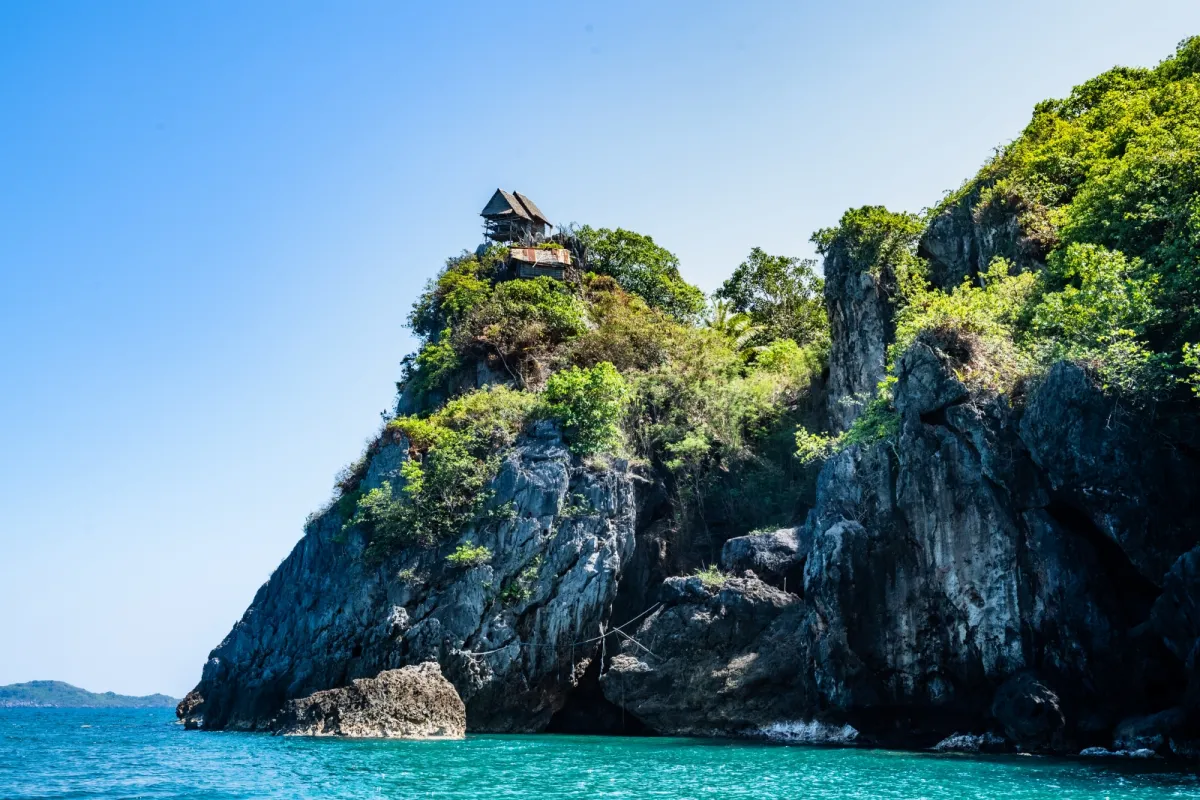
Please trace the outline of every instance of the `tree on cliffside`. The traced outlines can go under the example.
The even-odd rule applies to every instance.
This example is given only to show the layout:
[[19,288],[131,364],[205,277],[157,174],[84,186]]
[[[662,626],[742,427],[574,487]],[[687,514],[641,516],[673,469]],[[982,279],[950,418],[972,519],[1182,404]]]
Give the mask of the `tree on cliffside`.
[[716,298],[728,301],[734,310],[748,315],[758,328],[757,343],[761,344],[775,339],[789,338],[802,345],[818,342],[827,334],[823,295],[824,282],[815,272],[816,261],[791,257],[770,255],[760,248],[756,247],[714,294]]

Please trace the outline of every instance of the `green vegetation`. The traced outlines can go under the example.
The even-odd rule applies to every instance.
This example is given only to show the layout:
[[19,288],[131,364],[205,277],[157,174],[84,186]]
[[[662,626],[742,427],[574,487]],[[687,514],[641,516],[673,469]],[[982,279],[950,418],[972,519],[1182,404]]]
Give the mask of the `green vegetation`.
[[[1200,36],[1182,42],[1175,55],[1153,69],[1115,68],[1075,88],[1066,99],[1041,102],[1021,136],[1000,151],[976,176],[942,204],[968,203],[977,220],[1016,215],[1034,255],[1046,254],[1048,268],[1038,294],[1050,295],[1034,333],[1056,339],[1051,356],[1078,356],[1103,365],[1102,343],[1115,341],[1119,358],[1141,359],[1140,348],[1161,367],[1181,364],[1184,346],[1200,341]],[[1043,325],[1055,311],[1068,318],[1063,328]],[[1163,371],[1150,368],[1143,377],[1163,379]]]
[[686,321],[694,319],[705,309],[705,297],[699,290],[682,279],[679,272],[679,263],[676,256],[655,243],[651,237],[618,228],[614,230],[584,226],[575,233],[585,255],[585,262],[589,270],[598,274],[611,276],[625,290],[642,298],[651,306],[662,310],[676,319]]
[[1025,314],[1037,281],[1031,273],[1011,275],[1011,264],[997,257],[978,285],[969,279],[947,292],[930,287],[921,275],[914,275],[906,284],[901,306],[896,315],[895,342],[889,347],[889,367],[894,369],[896,361],[911,344],[923,335],[929,334],[930,343],[954,358],[961,380],[973,387],[1007,390],[1029,369],[1032,362],[1015,344],[1019,320]]
[[529,280],[513,280],[498,284],[487,297],[472,308],[462,326],[454,335],[456,351],[498,361],[503,370],[523,387],[535,387],[543,383],[548,373],[560,364],[556,363],[562,345],[585,333],[586,308],[565,283],[547,276]]
[[93,693],[61,681],[39,680],[22,683],[0,686],[0,708],[32,707],[79,708],[161,708],[174,707],[180,701],[162,694],[143,696],[126,696],[111,692]]
[[873,276],[881,291],[894,298],[913,276],[922,274],[925,268],[916,255],[916,243],[924,228],[924,220],[912,214],[892,212],[881,206],[865,206],[845,212],[836,227],[819,230],[811,238],[819,253],[827,259],[844,259],[851,272],[867,272]]
[[1191,386],[1192,390],[1197,397],[1200,397],[1200,344],[1187,344],[1184,348],[1183,359],[1185,366],[1191,370],[1190,374],[1183,378],[1183,381]]
[[[966,207],[974,224],[1003,226],[1015,216],[1021,234],[1011,255],[1024,265],[1045,264],[1034,272],[1017,273],[1011,261],[997,257],[985,272],[956,287],[931,287],[914,245],[923,225],[919,219],[872,207],[849,211],[839,226],[813,236],[824,256],[844,255],[871,272],[896,305],[896,336],[889,352],[889,369],[912,342],[922,339],[953,360],[959,378],[975,388],[1006,392],[1064,358],[1086,365],[1104,389],[1133,407],[1177,399],[1182,384],[1200,396],[1200,38],[1192,37],[1156,69],[1115,68],[1075,88],[1068,98],[1040,103],[1025,131],[931,213]],[[886,380],[851,430],[836,438],[800,430],[796,438],[798,454],[804,462],[817,461],[851,444],[881,438],[896,428]]]
[[623,435],[618,424],[629,397],[629,389],[623,377],[610,362],[602,362],[590,368],[572,367],[554,374],[547,383],[543,396],[543,406],[547,415],[560,421],[575,453],[585,455],[620,449]]
[[696,571],[692,576],[699,578],[703,586],[710,591],[718,591],[722,589],[731,576],[723,572],[714,565],[708,565]]
[[[711,304],[680,275],[678,258],[649,237],[629,230],[580,227],[538,247],[570,249],[578,264],[566,280],[510,280],[503,246],[450,259],[418,300],[408,320],[422,345],[405,363],[398,417],[387,424],[382,441],[403,441],[409,450],[398,480],[363,491],[367,460],[354,463],[339,479],[335,511],[369,536],[368,557],[382,558],[407,545],[435,546],[507,517],[513,509],[497,508],[488,488],[517,437],[534,419],[555,419],[573,453],[592,464],[620,454],[662,488],[663,506],[654,512],[683,571],[704,563],[727,536],[798,521],[812,495],[814,464],[845,447],[895,439],[901,425],[892,398],[898,361],[916,341],[937,349],[972,390],[1011,393],[1061,358],[1082,362],[1105,388],[1129,405],[1194,403],[1200,392],[1200,40],[1188,40],[1155,70],[1115,69],[1076,88],[1068,98],[1039,104],[1028,128],[931,214],[949,211],[954,224],[994,226],[1001,256],[957,286],[936,285],[916,247],[929,219],[873,206],[852,209],[812,237],[832,282],[866,272],[889,303],[895,337],[887,355],[888,374],[846,433],[826,436],[822,379],[830,346],[821,277],[815,263],[754,248],[715,293]],[[520,579],[502,590],[506,602],[521,602],[527,584]],[[480,381],[504,385],[479,391]],[[574,516],[572,502],[559,513]]]
[[[677,258],[648,237],[628,231],[585,228],[564,234],[561,245],[583,256],[584,275],[564,281],[506,279],[504,247],[452,258],[416,301],[408,323],[423,340],[417,353],[405,361],[399,406],[406,412],[387,423],[382,440],[404,442],[409,452],[397,479],[363,491],[367,460],[353,466],[339,483],[335,506],[346,529],[357,528],[368,535],[367,558],[379,560],[409,545],[431,547],[503,518],[513,510],[495,507],[489,487],[515,438],[536,418],[559,422],[571,451],[591,463],[618,454],[656,473],[667,489],[669,527],[681,531],[702,527],[705,534],[688,543],[681,532],[678,547],[706,552],[725,535],[795,521],[811,492],[813,472],[793,459],[793,440],[799,421],[818,412],[808,398],[825,365],[828,351],[819,280],[810,263],[753,250],[706,319],[704,294],[680,278]],[[489,379],[505,385],[475,390],[480,363],[491,369]]]
[[[729,308],[741,314],[753,326],[751,339],[757,344],[783,339],[791,340],[801,345],[820,342],[828,335],[823,296],[824,281],[816,275],[816,261],[782,256],[773,256],[756,247],[717,291],[714,296],[729,303]],[[726,312],[723,306],[717,305],[718,318],[723,318]]]
[[505,606],[517,605],[528,600],[532,597],[533,588],[538,578],[543,561],[542,556],[537,556],[532,562],[519,573],[516,579],[503,588],[498,597]]
[[457,568],[465,569],[480,566],[490,561],[493,556],[492,550],[484,546],[475,546],[468,540],[456,548],[446,559],[448,563]]
[[485,518],[493,495],[487,488],[500,466],[500,451],[512,444],[537,402],[534,395],[498,386],[457,397],[429,417],[398,417],[387,424],[385,435],[401,436],[408,442],[408,458],[401,467],[402,485],[385,482],[358,498],[355,512],[346,524],[361,526],[371,535],[367,556],[379,560],[406,543],[430,546],[458,535],[467,525]]

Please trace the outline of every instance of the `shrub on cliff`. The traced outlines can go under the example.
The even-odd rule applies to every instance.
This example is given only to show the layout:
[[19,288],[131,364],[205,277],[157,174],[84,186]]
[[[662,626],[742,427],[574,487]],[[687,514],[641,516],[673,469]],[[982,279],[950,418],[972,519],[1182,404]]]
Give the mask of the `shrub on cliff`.
[[456,350],[460,353],[474,352],[497,359],[503,370],[523,387],[534,387],[540,384],[553,366],[553,360],[562,354],[562,345],[585,332],[585,308],[568,285],[547,276],[529,280],[513,280],[498,284],[488,297],[475,305],[460,328],[454,333]]
[[456,548],[445,560],[453,566],[459,568],[472,568],[489,562],[493,556],[492,550],[484,546],[475,546],[468,540]]
[[924,228],[921,218],[914,214],[893,212],[882,206],[865,206],[845,211],[836,227],[818,230],[811,238],[818,251],[826,260],[827,270],[830,260],[845,262],[845,268],[854,273],[866,272],[873,277],[879,290],[890,297],[896,298],[910,278],[924,273],[924,265],[916,255],[917,241]]
[[1185,365],[1190,371],[1182,380],[1189,385],[1196,396],[1200,398],[1200,343],[1191,343],[1185,345],[1183,349],[1183,361]]
[[1037,279],[1030,273],[1010,275],[1011,263],[997,257],[978,282],[968,279],[949,292],[934,289],[920,276],[914,276],[904,287],[904,299],[897,313],[895,339],[888,352],[889,368],[893,367],[904,352],[924,332],[944,331],[944,337],[968,337],[973,344],[956,357],[962,380],[970,385],[996,390],[1007,390],[1029,368],[1031,361],[1016,345],[1017,326],[1033,294]]
[[409,445],[408,459],[401,465],[399,485],[388,481],[362,495],[347,525],[362,526],[370,536],[367,556],[379,560],[405,544],[430,546],[459,534],[464,528],[484,515],[493,496],[487,488],[499,468],[501,451],[512,444],[522,430],[537,400],[534,395],[499,386],[473,392],[451,401],[429,417],[400,417],[387,424],[386,433],[403,436]]
[[629,388],[625,380],[611,363],[603,362],[586,370],[575,367],[555,373],[548,381],[542,397],[544,413],[562,423],[572,451],[581,455],[615,451],[621,448],[622,434],[619,424],[629,397]]
[[651,237],[619,228],[614,230],[584,226],[573,234],[583,250],[588,269],[599,274],[611,276],[626,290],[641,297],[649,304],[680,320],[691,320],[700,314],[706,305],[704,295],[700,290],[683,280],[679,272],[679,262],[676,256],[653,241]]

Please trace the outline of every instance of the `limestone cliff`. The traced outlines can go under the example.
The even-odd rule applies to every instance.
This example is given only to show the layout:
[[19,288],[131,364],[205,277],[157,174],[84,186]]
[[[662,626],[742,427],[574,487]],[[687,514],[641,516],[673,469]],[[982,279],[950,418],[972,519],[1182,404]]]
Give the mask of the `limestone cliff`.
[[[1193,495],[1200,473],[1195,462],[1145,436],[1070,364],[1056,367],[1019,412],[1003,397],[965,393],[931,347],[919,345],[896,390],[905,421],[897,442],[847,450],[830,461],[821,474],[817,507],[799,530],[791,568],[802,568],[803,584],[767,586],[752,573],[708,589],[697,578],[669,580],[658,596],[664,605],[643,623],[604,676],[605,693],[663,733],[714,733],[759,736],[801,720],[850,725],[878,742],[925,746],[956,732],[996,730],[1024,748],[1063,751],[1112,742],[1114,728],[1127,717],[1170,709],[1184,702],[1196,650],[1194,551],[1187,551],[1200,530]],[[1059,711],[1032,720],[1027,676],[1032,672]],[[728,568],[742,566],[726,551]],[[918,374],[935,380],[918,386]]]
[[[345,530],[336,506],[314,520],[303,538],[257,594],[246,613],[208,659],[198,686],[179,708],[187,725],[209,729],[269,730],[290,701],[408,665],[437,661],[466,704],[467,725],[474,731],[527,731],[543,729],[599,651],[600,643],[574,644],[594,637],[608,619],[622,571],[634,548],[633,476],[622,461],[607,467],[586,467],[567,451],[555,427],[542,422],[521,439],[505,460],[494,483],[496,506],[513,503],[513,519],[464,531],[459,540],[434,549],[410,548],[376,566],[363,558],[364,537],[353,528]],[[363,483],[366,490],[397,476],[406,453],[404,442],[388,442],[373,455]],[[491,562],[463,570],[447,562],[446,555],[462,540],[490,548]]]
[[[771,736],[797,730],[841,740],[848,724],[865,740],[904,746],[929,746],[958,732],[942,749],[963,741],[1052,752],[1076,752],[1087,746],[1191,755],[1200,732],[1197,681],[1200,514],[1200,459],[1193,449],[1158,432],[1152,420],[1106,395],[1081,366],[1060,362],[1017,400],[960,383],[955,344],[926,334],[902,356],[895,371],[894,405],[901,418],[896,438],[848,449],[827,461],[819,477],[816,506],[802,527],[730,540],[723,554],[723,566],[737,576],[718,588],[696,579],[669,579],[657,595],[662,604],[623,646],[602,679],[606,696],[663,733]],[[868,277],[835,272],[827,285],[835,339],[830,378],[882,374],[887,318]],[[858,323],[837,325],[835,314]]]

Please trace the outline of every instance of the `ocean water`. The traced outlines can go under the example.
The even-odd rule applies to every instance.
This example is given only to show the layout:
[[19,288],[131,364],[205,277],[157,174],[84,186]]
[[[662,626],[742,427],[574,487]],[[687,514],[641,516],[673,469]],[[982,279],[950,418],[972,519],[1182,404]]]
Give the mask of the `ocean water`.
[[708,798],[1055,798],[1200,798],[1200,776],[1153,762],[1105,762],[1027,757],[974,757],[664,738],[481,735],[448,742],[359,741],[273,737],[259,734],[185,732],[167,710],[70,710],[0,709],[0,798],[355,798]]

